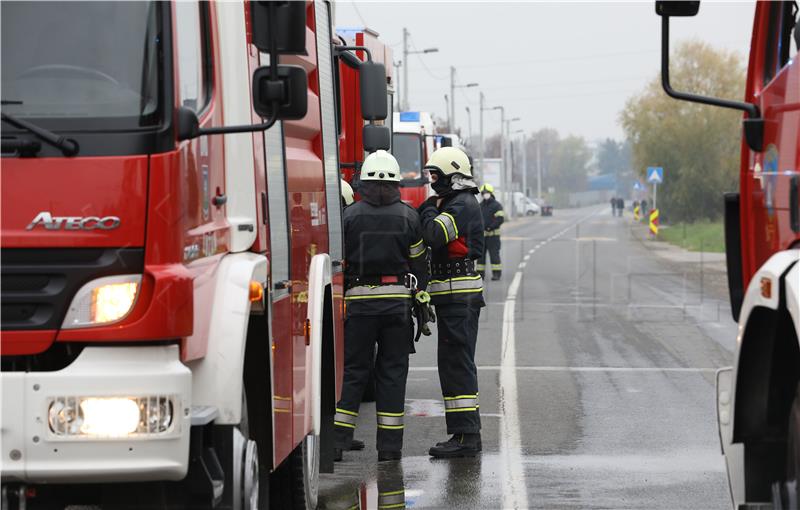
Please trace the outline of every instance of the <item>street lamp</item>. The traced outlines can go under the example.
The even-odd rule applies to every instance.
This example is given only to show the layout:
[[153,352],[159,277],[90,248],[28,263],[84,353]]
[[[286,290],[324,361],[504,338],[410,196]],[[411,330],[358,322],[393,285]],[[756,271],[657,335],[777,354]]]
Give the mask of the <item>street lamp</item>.
[[451,127],[451,131],[455,132],[456,119],[455,118],[455,88],[469,88],[476,87],[480,84],[473,82],[462,85],[456,85],[455,80],[455,67],[451,66],[450,69],[450,108],[448,112],[448,117],[451,121],[450,123]]
[[408,38],[409,32],[404,26],[403,31],[403,38],[404,56],[403,60],[404,72],[404,86],[405,90],[404,97],[403,110],[408,110],[409,106],[409,92],[408,69],[408,55],[413,54],[426,54],[438,52],[438,48],[428,48],[421,50],[408,51]]
[[524,129],[515,130],[515,134],[522,134],[522,149],[523,159],[522,182],[522,190],[525,197],[527,197],[527,175],[528,171],[527,162],[527,152],[526,135]]

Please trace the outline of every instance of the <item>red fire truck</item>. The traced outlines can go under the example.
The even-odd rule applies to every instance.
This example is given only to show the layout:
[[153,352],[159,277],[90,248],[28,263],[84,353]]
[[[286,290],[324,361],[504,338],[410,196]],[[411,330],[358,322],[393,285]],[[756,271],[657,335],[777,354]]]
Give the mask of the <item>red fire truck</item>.
[[[312,2],[2,2],[2,375],[2,508],[118,504],[136,508],[172,505],[189,508],[315,508],[319,469],[332,470],[332,416],[341,385],[342,349],[342,247],[337,120],[330,3],[319,0]],[[369,121],[386,118],[384,69],[366,66],[360,84],[363,114]]]
[[[338,71],[340,120],[340,143],[339,147],[342,177],[357,188],[357,177],[366,154],[375,151],[378,145],[385,147],[391,145],[391,127],[393,100],[392,49],[380,41],[378,33],[367,28],[336,28],[341,44],[335,47],[338,53]],[[384,78],[387,84],[387,117],[380,126],[367,127],[362,113],[360,89],[361,70],[364,60],[382,64],[386,74]],[[347,47],[353,48],[352,53],[341,50]],[[354,53],[358,60],[351,58]]]
[[671,17],[696,15],[700,2],[689,2],[656,2],[656,12],[662,16],[662,84],[668,94],[678,99],[744,110],[739,193],[725,194],[725,228],[729,287],[733,314],[739,325],[734,367],[718,372],[717,391],[718,417],[722,446],[726,461],[734,508],[755,508],[760,504],[771,503],[773,508],[798,508],[800,497],[798,474],[800,470],[800,348],[798,341],[800,326],[800,172],[800,66],[796,57],[800,39],[796,1],[760,2],[756,4],[744,102],[698,96],[673,90],[669,78],[669,24]]

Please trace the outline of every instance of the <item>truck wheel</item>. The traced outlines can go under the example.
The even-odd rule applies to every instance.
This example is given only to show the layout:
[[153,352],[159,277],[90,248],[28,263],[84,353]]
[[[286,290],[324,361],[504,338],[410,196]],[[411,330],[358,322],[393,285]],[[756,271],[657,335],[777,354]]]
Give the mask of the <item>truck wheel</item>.
[[791,508],[796,510],[800,504],[800,486],[798,478],[798,474],[800,474],[800,385],[799,385],[790,411],[787,436],[786,481],[785,485],[787,494],[787,498],[789,505],[785,508]]
[[270,485],[271,489],[270,502],[272,508],[299,510],[316,510],[318,500],[319,480],[320,446],[319,436],[310,433],[305,438],[279,467],[271,474]]
[[246,396],[243,394],[242,413],[242,418],[239,426],[233,430],[233,496],[232,505],[233,509],[250,510],[260,510],[259,503],[267,499],[261,496],[266,494],[266,490],[269,482],[268,473],[260,468],[258,444],[256,440],[250,439],[251,435]]

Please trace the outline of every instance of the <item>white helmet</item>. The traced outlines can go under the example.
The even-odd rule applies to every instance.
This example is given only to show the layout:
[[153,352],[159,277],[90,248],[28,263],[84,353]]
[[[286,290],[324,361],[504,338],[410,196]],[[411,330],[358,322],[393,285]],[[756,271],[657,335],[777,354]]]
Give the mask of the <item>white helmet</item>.
[[361,168],[360,181],[375,181],[396,182],[400,182],[400,168],[398,163],[392,154],[384,150],[377,150],[366,157]]
[[341,178],[341,194],[344,205],[346,206],[350,205],[354,203],[354,192],[351,186],[348,182]]
[[472,176],[470,158],[462,150],[455,147],[443,147],[434,151],[424,168],[441,172],[443,175],[448,176],[456,174],[460,174],[471,179]]

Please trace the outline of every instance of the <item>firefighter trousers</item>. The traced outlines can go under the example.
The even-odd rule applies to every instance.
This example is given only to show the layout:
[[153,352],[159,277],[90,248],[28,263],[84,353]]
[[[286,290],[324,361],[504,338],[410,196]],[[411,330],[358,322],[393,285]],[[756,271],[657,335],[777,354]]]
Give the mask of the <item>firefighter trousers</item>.
[[502,270],[502,265],[500,256],[501,242],[499,235],[486,235],[484,243],[484,254],[479,258],[477,266],[479,271],[483,273],[486,268],[487,251],[491,262],[491,267],[493,275],[500,275]]
[[349,449],[356,425],[359,408],[364,391],[370,379],[370,371],[377,342],[377,353],[374,360],[374,369],[377,423],[377,450],[382,451],[401,451],[403,442],[405,396],[410,354],[413,342],[413,326],[409,312],[405,314],[394,314],[378,316],[362,315],[348,317],[345,322],[344,377],[341,399],[338,403],[334,420],[336,435],[336,448]]
[[470,433],[479,433],[481,428],[479,412],[477,368],[474,362],[477,339],[480,304],[451,303],[436,305],[438,336],[438,370],[441,388],[444,400],[447,434]]

